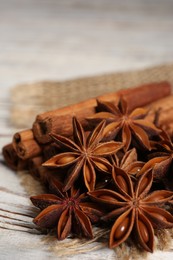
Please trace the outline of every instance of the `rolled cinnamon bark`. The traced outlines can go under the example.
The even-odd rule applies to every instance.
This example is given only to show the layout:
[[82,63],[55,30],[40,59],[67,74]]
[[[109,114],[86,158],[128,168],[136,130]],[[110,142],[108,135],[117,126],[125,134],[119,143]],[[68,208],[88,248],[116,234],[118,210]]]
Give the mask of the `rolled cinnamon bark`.
[[[43,184],[46,186],[49,184],[51,179],[58,179],[59,181],[63,181],[64,176],[64,172],[60,170],[55,169],[51,169],[43,166],[40,166],[35,169],[37,171],[37,179]],[[32,176],[34,177],[36,177],[36,176],[33,176],[33,173]]]
[[20,158],[18,156],[16,152],[13,147],[12,143],[5,145],[2,150],[3,155],[6,163],[8,167],[16,171],[17,170],[23,170],[27,169],[28,165],[28,161],[27,160],[23,160]]
[[119,90],[118,94],[122,95],[126,100],[128,104],[128,108],[130,112],[131,111],[136,108],[138,107],[142,107],[152,103],[163,98],[170,95],[171,93],[171,85],[170,83],[166,81],[162,81],[162,82],[155,83],[151,83],[143,85],[139,87],[131,89],[132,91],[133,92],[129,91],[130,89]]
[[44,161],[48,160],[49,159],[55,155],[61,152],[61,151],[60,147],[56,144],[55,143],[51,143],[49,144],[44,146],[43,149],[43,157]]
[[15,134],[14,133],[13,140],[13,147],[19,157],[24,160],[40,155],[42,151],[42,149],[41,147],[34,138],[33,131],[30,129],[26,130],[24,130]]
[[95,113],[95,108],[97,103],[96,100],[98,99],[103,101],[107,101],[114,102],[118,96],[122,96],[126,99],[128,104],[129,110],[132,110],[137,107],[145,106],[145,105],[161,98],[167,96],[171,93],[171,86],[168,82],[164,81],[159,83],[152,83],[144,85],[134,88],[123,90],[113,93],[106,94],[102,96],[97,97],[97,99],[90,99],[80,103],[44,113],[37,116],[36,120],[33,125],[33,132],[36,139],[39,143],[45,144],[50,142],[51,140],[49,133],[53,132],[67,136],[72,135],[72,126],[71,121],[73,116],[76,116],[80,120],[84,127],[84,129],[87,124],[85,118],[89,117]]
[[43,162],[43,160],[42,156],[38,156],[33,158],[32,158],[28,160],[28,168],[30,173],[35,179],[40,180],[40,174],[39,169],[41,166]]
[[67,136],[71,136],[72,134],[72,118],[73,116],[77,116],[80,121],[84,127],[85,127],[87,123],[85,119],[86,115],[91,115],[95,113],[96,99],[92,99],[90,100],[73,105],[66,107],[53,111],[47,112],[43,114],[37,116],[36,120],[33,125],[33,129],[34,135],[36,139],[39,143],[44,144],[49,143],[51,140],[49,133],[53,132]]

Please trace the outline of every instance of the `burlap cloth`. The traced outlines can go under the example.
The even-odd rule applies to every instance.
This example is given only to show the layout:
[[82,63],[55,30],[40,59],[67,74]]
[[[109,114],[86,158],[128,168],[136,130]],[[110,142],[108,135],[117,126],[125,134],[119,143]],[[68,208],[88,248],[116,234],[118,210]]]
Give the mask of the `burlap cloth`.
[[[173,65],[165,65],[157,67],[149,68],[144,70],[119,73],[114,73],[97,76],[59,82],[44,81],[31,84],[25,84],[14,87],[11,94],[12,107],[11,112],[11,120],[13,124],[18,127],[31,127],[36,115],[42,112],[75,103],[108,92],[112,92],[124,88],[133,87],[145,83],[166,80],[170,81],[173,85]],[[48,245],[52,253],[64,260],[68,256],[76,255],[82,253],[86,253],[91,251],[102,250],[107,247],[108,235],[108,231],[96,228],[94,228],[94,239],[90,241],[83,239],[73,239],[69,238],[61,242],[56,239],[54,235],[50,234],[45,236],[42,243]],[[110,258],[109,249],[107,255],[109,259],[146,259],[147,253],[141,251],[129,240],[114,250],[115,255]],[[173,245],[172,241],[173,235],[173,230],[164,230],[162,231],[157,231],[155,238],[155,250],[173,250]],[[29,195],[39,194],[42,190],[42,188],[39,183],[32,179],[33,178],[25,173],[18,173],[21,181],[25,187]],[[99,260],[99,252],[98,255]]]

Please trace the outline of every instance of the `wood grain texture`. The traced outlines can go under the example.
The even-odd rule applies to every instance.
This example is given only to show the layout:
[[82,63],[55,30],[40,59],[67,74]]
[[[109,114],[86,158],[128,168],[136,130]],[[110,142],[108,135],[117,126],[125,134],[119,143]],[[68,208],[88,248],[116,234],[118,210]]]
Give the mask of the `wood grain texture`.
[[[12,127],[9,122],[9,115],[11,107],[9,100],[9,90],[15,84],[40,80],[59,80],[99,73],[141,68],[152,65],[173,61],[173,0],[133,0],[129,1],[113,0],[39,0],[0,0],[0,149],[6,144],[11,142],[12,134],[19,130]],[[2,153],[0,152],[0,260],[35,259],[58,259],[54,251],[47,245],[45,235],[41,234],[32,223],[32,219],[36,211],[32,206],[28,198],[28,193],[26,189],[21,183],[21,176],[17,175],[6,167],[3,163]],[[104,248],[85,254],[81,253],[77,255],[61,257],[61,259],[116,259],[115,251]],[[148,255],[147,259],[172,259],[173,252],[156,251],[153,255]],[[33,188],[33,193],[39,192]]]

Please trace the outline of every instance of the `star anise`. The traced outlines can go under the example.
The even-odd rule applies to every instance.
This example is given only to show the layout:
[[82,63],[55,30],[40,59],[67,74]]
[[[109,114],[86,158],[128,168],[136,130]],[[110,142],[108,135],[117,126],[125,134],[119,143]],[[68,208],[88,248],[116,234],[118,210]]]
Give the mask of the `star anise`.
[[55,134],[51,134],[51,136],[56,143],[63,149],[63,152],[54,156],[43,164],[44,166],[53,167],[70,167],[67,176],[63,190],[66,191],[70,188],[79,177],[82,171],[84,180],[86,186],[89,191],[94,190],[95,185],[96,181],[96,169],[106,173],[111,174],[112,169],[111,165],[106,157],[114,153],[115,153],[123,147],[123,143],[113,141],[105,142],[101,142],[105,125],[105,121],[102,121],[93,131],[89,136],[86,135],[80,122],[74,117],[73,120],[73,141],[69,138],[59,135]]
[[[131,148],[133,149],[129,150],[126,152],[125,153],[121,150],[116,154],[111,155],[112,165],[114,167],[120,168],[130,175],[132,179],[136,179],[136,176],[140,171],[144,165],[145,163],[137,160],[137,152],[135,148]],[[114,188],[114,181],[111,175],[110,178],[107,178],[100,183],[97,183],[96,189],[100,189],[104,188],[108,189],[112,189],[112,185]]]
[[137,175],[139,176],[143,174],[144,172],[149,170],[149,169],[153,171],[154,180],[157,182],[161,182],[165,185],[166,189],[170,189],[173,190],[173,183],[172,185],[173,179],[173,143],[172,143],[170,138],[165,131],[162,131],[161,136],[162,139],[158,142],[153,142],[153,150],[151,154],[148,156],[151,158],[144,166],[139,172]]
[[49,188],[51,193],[49,194],[43,194],[30,197],[31,200],[34,205],[42,210],[41,213],[32,221],[41,228],[52,228],[57,227],[57,236],[59,240],[65,239],[71,232],[78,235],[90,238],[94,237],[93,236],[91,223],[96,223],[103,214],[101,210],[92,202],[89,201],[86,193],[80,193],[80,189],[76,190],[73,186],[68,192],[62,192],[63,185],[59,181],[54,179],[55,180],[51,180]]
[[123,154],[120,155],[120,152],[119,154],[115,154],[111,156],[113,165],[114,165],[119,168],[124,170],[125,171],[129,174],[132,175],[136,175],[144,165],[145,163],[137,160],[137,152],[135,148],[131,148],[133,149],[129,150]]
[[108,221],[111,219],[115,221],[111,229],[109,242],[109,246],[113,248],[119,245],[125,241],[133,231],[140,246],[147,251],[153,252],[154,232],[153,228],[169,228],[173,227],[173,216],[169,212],[164,209],[160,208],[162,206],[173,198],[173,192],[164,190],[155,191],[149,194],[153,179],[153,175],[149,171],[144,173],[134,185],[130,177],[124,170],[114,167],[113,176],[114,181],[118,192],[111,190],[103,189],[91,192],[89,194],[93,200],[101,204],[102,203],[105,207],[109,205],[111,207],[111,211],[101,218],[106,221]]
[[129,113],[128,108],[126,101],[122,97],[118,101],[117,105],[110,102],[106,102],[98,101],[98,110],[99,112],[95,114],[91,117],[86,119],[91,123],[99,122],[105,118],[107,125],[104,130],[104,140],[111,140],[117,138],[115,137],[120,137],[124,145],[125,152],[128,150],[133,139],[143,147],[146,149],[151,149],[150,142],[150,138],[159,134],[160,130],[151,122],[150,122],[145,118],[149,112],[143,108],[137,108]]

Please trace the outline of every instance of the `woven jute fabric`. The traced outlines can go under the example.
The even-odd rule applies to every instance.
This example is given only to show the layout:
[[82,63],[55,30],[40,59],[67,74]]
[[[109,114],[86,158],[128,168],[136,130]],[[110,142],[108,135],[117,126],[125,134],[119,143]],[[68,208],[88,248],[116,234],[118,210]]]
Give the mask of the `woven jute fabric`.
[[97,76],[83,78],[58,82],[48,81],[44,81],[27,84],[18,85],[13,88],[11,95],[12,106],[11,107],[11,120],[14,125],[18,127],[31,127],[36,115],[40,113],[79,102],[93,97],[96,97],[102,94],[116,91],[123,88],[128,88],[140,85],[145,83],[152,82],[156,82],[164,80],[167,80],[173,83],[173,64],[169,65],[164,65],[137,71],[132,71],[120,73],[114,73]]
[[[26,84],[15,86],[11,94],[12,107],[11,112],[11,120],[16,127],[31,127],[36,115],[42,112],[54,109],[79,102],[94,97],[96,97],[107,92],[112,92],[124,88],[128,88],[151,82],[158,82],[163,80],[167,80],[173,84],[173,65],[164,65],[159,67],[148,68],[144,70],[119,73],[114,73],[103,75],[59,82],[54,82],[44,81],[31,84]],[[84,239],[73,239],[69,238],[63,241],[57,241],[57,240],[54,234],[45,235],[45,238],[42,242],[44,247],[45,243],[57,256],[63,259],[67,256],[75,255],[103,249],[108,247],[108,230],[95,228],[94,231],[94,239],[89,241]],[[147,257],[147,253],[142,251],[136,247],[132,241],[128,240],[114,250],[114,257],[110,259],[143,259]],[[173,239],[173,230],[161,230],[156,232],[155,241],[155,249],[171,251],[173,248],[172,237]],[[20,172],[19,175],[20,179],[27,191],[29,196],[41,193],[42,189],[41,185],[25,172],[24,173]]]

